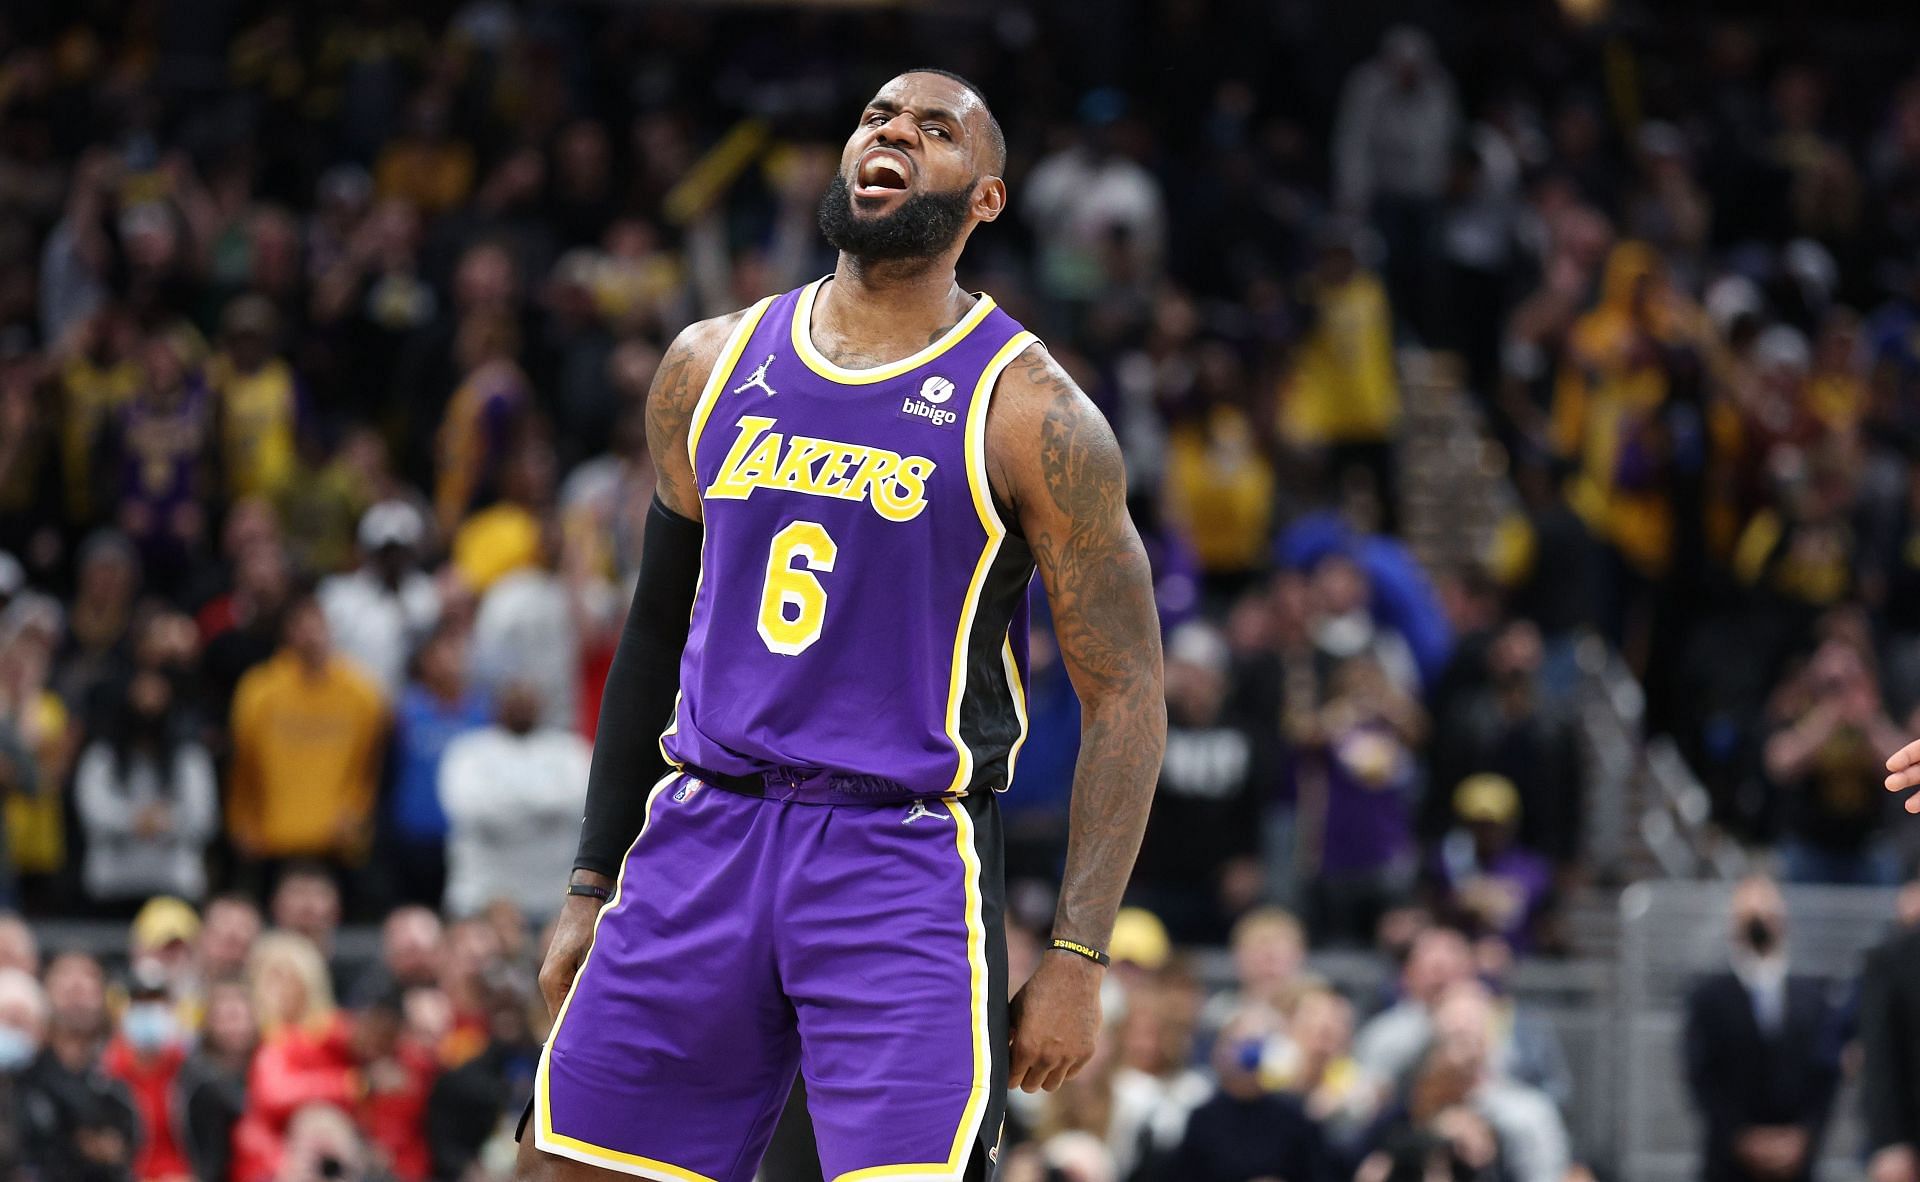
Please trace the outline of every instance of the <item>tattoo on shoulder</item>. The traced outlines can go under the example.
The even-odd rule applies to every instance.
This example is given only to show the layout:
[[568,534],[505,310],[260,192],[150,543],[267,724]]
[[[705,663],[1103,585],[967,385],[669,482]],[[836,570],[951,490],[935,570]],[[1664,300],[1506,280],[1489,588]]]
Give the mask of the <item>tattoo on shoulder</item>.
[[693,410],[705,385],[707,366],[702,364],[697,347],[682,337],[667,350],[647,396],[645,420],[649,450],[655,461],[657,491],[662,501],[677,512],[684,512],[697,501],[698,491],[682,455]]
[[1139,677],[1151,667],[1158,630],[1145,556],[1126,512],[1123,462],[1113,432],[1092,405],[1044,354],[1035,353],[1021,361],[1029,385],[1049,399],[1039,430],[1040,472],[1058,518],[1048,514],[1029,540],[1038,561],[1052,574],[1049,582],[1059,643],[1084,674],[1112,687]]

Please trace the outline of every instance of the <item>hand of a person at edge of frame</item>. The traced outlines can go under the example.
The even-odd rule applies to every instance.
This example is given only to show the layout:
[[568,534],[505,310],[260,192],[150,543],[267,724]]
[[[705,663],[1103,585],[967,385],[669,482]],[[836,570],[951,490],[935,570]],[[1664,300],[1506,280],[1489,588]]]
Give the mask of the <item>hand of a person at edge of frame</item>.
[[[1885,766],[1889,774],[1885,778],[1885,788],[1891,792],[1900,792],[1920,785],[1920,740],[1915,740],[1899,750],[1887,759]],[[1908,798],[1904,803],[1905,811],[1920,815],[1920,793]]]
[[[538,983],[551,1018],[556,1018],[592,943],[595,922],[602,902],[590,896],[568,894],[557,919],[546,957],[539,972]],[[612,888],[612,881],[603,876],[576,870],[574,881],[585,882]]]
[[1040,966],[1013,998],[1010,1007],[1011,1041],[1009,1087],[1031,1092],[1055,1090],[1074,1075],[1094,1056],[1101,1020],[1100,986],[1104,968],[1089,959],[1065,952],[1049,952],[1042,955]]

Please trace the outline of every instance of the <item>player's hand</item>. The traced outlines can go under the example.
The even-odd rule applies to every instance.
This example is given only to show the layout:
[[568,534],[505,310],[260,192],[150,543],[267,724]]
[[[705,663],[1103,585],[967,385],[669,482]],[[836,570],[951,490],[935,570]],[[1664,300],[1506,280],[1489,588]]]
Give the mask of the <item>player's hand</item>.
[[[1888,772],[1884,782],[1887,790],[1891,792],[1903,791],[1920,785],[1920,740],[1914,740],[1888,758],[1885,765]],[[1920,814],[1920,794],[1908,798],[1903,804],[1908,813]]]
[[1101,1017],[1099,990],[1104,969],[1093,961],[1070,953],[1050,952],[1042,955],[1040,966],[1013,998],[1010,1006],[1011,1044],[1009,1085],[1030,1092],[1055,1090],[1079,1071],[1094,1055]]
[[588,896],[570,894],[566,898],[555,926],[546,957],[538,974],[538,982],[551,1019],[557,1015],[589,950],[593,938],[595,922],[601,905],[600,901]]

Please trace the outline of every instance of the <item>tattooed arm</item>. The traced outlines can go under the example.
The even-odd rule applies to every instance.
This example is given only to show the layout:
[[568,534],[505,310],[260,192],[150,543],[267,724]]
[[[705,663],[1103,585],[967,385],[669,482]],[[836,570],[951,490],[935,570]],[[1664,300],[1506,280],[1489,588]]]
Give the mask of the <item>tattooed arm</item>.
[[[1108,422],[1041,347],[1034,346],[1008,367],[999,381],[988,421],[990,474],[996,493],[1013,507],[1048,594],[1062,660],[1082,704],[1082,735],[1071,800],[1068,857],[1052,935],[1096,948],[1105,948],[1140,844],[1164,751],[1166,725],[1160,636],[1147,557],[1125,508],[1125,480],[1120,451]],[[1058,1087],[1090,1058],[1098,1027],[1098,966],[1072,953],[1053,952],[1015,1000],[1011,1083],[1029,1090]]]
[[[656,499],[648,515],[637,587],[605,685],[582,828],[571,881],[610,888],[643,821],[646,788],[665,771],[656,738],[672,712],[698,572],[702,532],[698,492],[686,446],[690,416],[737,316],[702,322],[684,330],[665,354],[648,395],[646,421],[649,446],[657,470]],[[556,1012],[590,946],[598,901],[586,896],[568,895],[538,981],[552,1012]]]
[[657,473],[656,494],[666,507],[682,517],[696,521],[702,519],[698,489],[686,449],[692,414],[712,369],[743,314],[738,312],[692,324],[679,334],[663,356],[648,393],[645,411],[645,424],[648,448]]

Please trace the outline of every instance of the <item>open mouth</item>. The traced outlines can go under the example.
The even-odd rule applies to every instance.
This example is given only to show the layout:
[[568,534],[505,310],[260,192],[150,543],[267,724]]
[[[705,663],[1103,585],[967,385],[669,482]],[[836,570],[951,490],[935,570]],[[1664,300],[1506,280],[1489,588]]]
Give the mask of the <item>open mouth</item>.
[[872,149],[862,157],[856,169],[854,191],[856,196],[876,197],[907,190],[911,166],[903,155],[890,149]]

